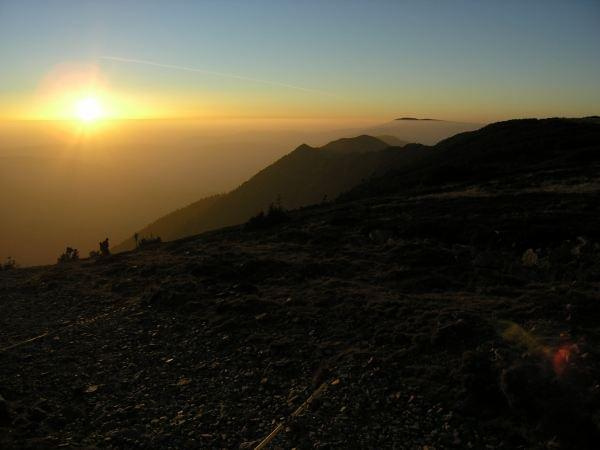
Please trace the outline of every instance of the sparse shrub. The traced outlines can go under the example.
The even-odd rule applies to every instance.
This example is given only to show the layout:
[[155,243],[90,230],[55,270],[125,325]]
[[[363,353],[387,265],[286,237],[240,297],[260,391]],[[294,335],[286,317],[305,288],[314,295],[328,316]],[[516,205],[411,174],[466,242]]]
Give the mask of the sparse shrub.
[[282,223],[289,221],[290,217],[288,213],[281,205],[279,201],[275,204],[271,203],[266,213],[262,210],[256,215],[250,218],[245,225],[245,229],[250,230],[263,229]]
[[9,270],[14,269],[18,267],[15,259],[10,256],[8,256],[6,260],[3,264],[0,264],[0,270]]
[[100,255],[102,256],[106,256],[110,255],[109,244],[109,239],[107,238],[104,239],[106,240],[99,242]]
[[153,237],[152,235],[149,237],[143,238],[138,241],[136,239],[137,247],[140,248],[147,247],[153,245],[159,244],[163,241],[162,240],[160,236]]
[[75,248],[67,247],[65,251],[62,255],[60,255],[57,261],[59,263],[63,263],[75,261],[79,260],[79,253],[77,249]]

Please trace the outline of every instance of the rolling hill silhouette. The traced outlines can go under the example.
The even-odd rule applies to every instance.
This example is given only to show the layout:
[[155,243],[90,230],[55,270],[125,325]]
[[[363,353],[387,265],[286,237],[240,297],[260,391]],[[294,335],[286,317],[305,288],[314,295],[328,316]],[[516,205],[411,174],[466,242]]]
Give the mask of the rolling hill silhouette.
[[[361,195],[370,192],[374,195],[422,186],[438,186],[450,183],[482,181],[500,175],[514,175],[540,169],[557,170],[566,163],[571,172],[575,170],[572,163],[582,171],[589,170],[586,162],[597,157],[596,147],[599,135],[599,126],[595,119],[524,119],[495,123],[474,131],[461,133],[446,139],[433,146],[410,144],[399,147],[391,147],[382,140],[368,135],[339,139],[316,149],[304,144],[263,170],[230,193],[206,198],[161,218],[139,231],[140,236],[160,236],[166,241],[244,222],[250,217],[280,199],[284,207],[291,209],[318,203],[326,199],[332,200],[340,194]],[[117,252],[135,247],[131,238],[115,248]]]
[[[436,146],[426,148],[430,150],[425,157],[418,160],[409,161],[399,169],[394,168],[385,176],[370,180],[355,189],[355,195],[362,195],[369,191],[378,194],[384,192],[394,192],[404,189],[411,189],[417,186],[438,186],[450,183],[468,183],[489,181],[495,177],[510,176],[529,176],[533,172],[541,174],[549,174],[549,179],[556,179],[562,176],[591,175],[594,169],[590,163],[598,162],[600,155],[598,148],[600,140],[600,123],[593,118],[573,119],[549,118],[551,119],[523,119],[494,123],[475,131],[461,133],[440,142]],[[412,145],[404,147],[408,150]]]
[[367,153],[382,150],[390,146],[383,140],[367,135],[361,135],[353,138],[342,138],[331,142],[321,147],[320,150],[329,152],[346,154],[351,153]]
[[[304,144],[261,171],[236,189],[226,194],[206,198],[167,215],[159,219],[138,232],[140,237],[159,236],[164,240],[171,240],[213,229],[241,223],[278,200],[287,208],[292,209],[321,202],[325,199],[332,199],[370,177],[383,174],[391,169],[403,166],[424,157],[426,153],[419,147],[391,147],[383,141],[372,136],[363,135],[353,138],[343,138],[317,148]],[[134,248],[134,240],[131,238],[114,248],[117,252]]]

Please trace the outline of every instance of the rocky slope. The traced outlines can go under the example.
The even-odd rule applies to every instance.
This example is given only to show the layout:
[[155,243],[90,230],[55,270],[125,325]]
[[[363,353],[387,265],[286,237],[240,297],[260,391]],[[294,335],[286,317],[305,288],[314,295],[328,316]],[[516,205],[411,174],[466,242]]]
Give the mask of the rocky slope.
[[[233,227],[110,257],[53,266],[0,272],[0,445],[6,448],[91,447],[253,448],[282,422],[281,430],[269,445],[282,448],[594,448],[599,439],[600,395],[600,144],[592,127],[585,142],[571,146],[584,129],[568,127],[560,133],[572,134],[556,151],[521,162],[519,172],[502,170],[504,162],[490,176],[405,186],[395,173],[372,182],[340,200],[291,212],[287,220],[263,228]],[[550,127],[540,130],[535,123],[517,133],[542,143]],[[293,413],[317,389],[321,394],[294,418]]]

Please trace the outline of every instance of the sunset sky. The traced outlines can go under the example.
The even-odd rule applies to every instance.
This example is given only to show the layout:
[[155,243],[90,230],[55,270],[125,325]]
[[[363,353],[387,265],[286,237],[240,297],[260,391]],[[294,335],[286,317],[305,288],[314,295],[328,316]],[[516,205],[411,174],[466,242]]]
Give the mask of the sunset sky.
[[164,118],[392,118],[403,114],[482,122],[522,116],[577,116],[597,114],[600,103],[600,3],[596,0],[553,1],[379,1],[365,2],[341,1],[53,1],[0,1],[0,119],[48,119],[93,118],[96,113],[107,118],[159,117]]

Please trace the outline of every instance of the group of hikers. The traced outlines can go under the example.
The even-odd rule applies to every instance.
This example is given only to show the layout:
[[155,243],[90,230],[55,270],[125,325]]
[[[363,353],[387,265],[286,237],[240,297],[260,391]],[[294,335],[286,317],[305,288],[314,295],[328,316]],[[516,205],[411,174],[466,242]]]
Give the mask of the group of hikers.
[[[79,260],[79,253],[78,249],[70,247],[66,247],[65,251],[58,259],[59,263]],[[109,239],[107,238],[99,243],[99,251],[91,251],[89,256],[93,258],[93,257],[97,257],[106,256],[110,255],[109,243]]]
[[[162,242],[161,237],[150,235],[150,237],[140,238],[137,232],[134,234],[135,246],[138,248],[153,244],[157,244]],[[111,254],[109,246],[109,239],[105,238],[104,240],[99,242],[99,251],[91,251],[89,255],[92,258],[109,256]],[[67,247],[65,252],[58,258],[58,262],[63,262],[79,260],[79,251],[75,248]]]

